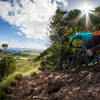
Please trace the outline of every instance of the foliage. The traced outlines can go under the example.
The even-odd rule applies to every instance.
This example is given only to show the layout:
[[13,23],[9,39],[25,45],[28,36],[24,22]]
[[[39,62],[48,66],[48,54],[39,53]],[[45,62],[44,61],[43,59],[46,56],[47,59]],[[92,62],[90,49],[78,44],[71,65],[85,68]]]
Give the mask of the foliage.
[[16,75],[15,73],[14,79],[17,80],[21,80],[23,76],[22,73],[17,73]]
[[48,55],[49,49],[50,48],[47,49],[40,53],[40,55],[35,58],[34,58],[33,62],[35,62],[39,60],[46,55]]
[[16,73],[14,74],[13,74],[9,76],[4,80],[0,82],[0,100],[2,100],[2,98],[6,98],[4,99],[7,100],[7,97],[6,99],[7,95],[7,94],[11,93],[11,88],[16,85],[16,83],[17,79],[21,79],[22,77],[22,73]]
[[2,46],[4,49],[2,53],[2,58],[5,56],[3,55],[9,53],[5,50],[8,48],[8,44],[7,43],[3,43],[5,44],[2,44]]
[[14,71],[16,67],[16,61],[13,57],[9,56],[7,57],[5,57],[1,59],[0,64],[0,78],[2,78],[8,75]]
[[2,46],[5,50],[8,46],[8,44],[4,43],[6,44],[2,44]]
[[2,53],[2,50],[0,48],[0,53]]

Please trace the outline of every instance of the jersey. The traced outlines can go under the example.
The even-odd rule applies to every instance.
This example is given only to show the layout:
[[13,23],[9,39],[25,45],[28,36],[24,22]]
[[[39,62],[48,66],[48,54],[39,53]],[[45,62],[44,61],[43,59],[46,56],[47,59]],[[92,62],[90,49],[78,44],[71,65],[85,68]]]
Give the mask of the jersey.
[[77,38],[81,38],[79,39],[83,40],[83,41],[85,45],[87,41],[92,38],[93,32],[89,32],[91,33],[78,33],[73,36],[72,36],[70,44],[71,43],[72,45],[73,40]]

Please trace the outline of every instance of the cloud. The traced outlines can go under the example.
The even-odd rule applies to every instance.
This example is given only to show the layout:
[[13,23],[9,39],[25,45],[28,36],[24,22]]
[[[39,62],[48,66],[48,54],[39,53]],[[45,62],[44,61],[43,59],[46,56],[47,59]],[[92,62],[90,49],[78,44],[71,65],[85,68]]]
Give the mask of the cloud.
[[68,1],[66,0],[56,0],[57,2],[61,2],[62,3],[64,7],[68,6]]
[[24,43],[25,42],[22,42],[15,40],[8,41],[4,40],[0,40],[0,47],[3,43],[7,43],[8,44],[8,48],[20,48],[24,49],[25,48],[30,49],[43,50],[47,48],[45,45],[42,45],[36,42],[28,41]]
[[20,36],[22,36],[22,33],[20,32],[15,33],[18,34]]
[[[47,36],[49,24],[50,22],[50,18],[54,15],[57,8],[57,1],[60,2],[62,2],[64,6],[67,6],[68,4],[66,0],[53,0],[53,2],[50,1],[52,0],[14,0],[12,1],[14,2],[10,2],[13,0],[9,0],[8,1],[6,0],[6,2],[2,1],[0,1],[0,14],[1,18],[8,22],[8,23],[17,27],[19,31],[20,31],[28,38],[38,38],[43,39],[43,37]],[[20,35],[22,34],[18,33],[16,33]]]

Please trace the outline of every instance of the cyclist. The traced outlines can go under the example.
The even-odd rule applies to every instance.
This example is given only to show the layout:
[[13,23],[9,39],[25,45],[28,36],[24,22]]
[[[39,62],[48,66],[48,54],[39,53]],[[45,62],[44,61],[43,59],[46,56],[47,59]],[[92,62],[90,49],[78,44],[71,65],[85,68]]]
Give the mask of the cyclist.
[[93,58],[92,54],[93,56],[92,48],[99,44],[100,44],[100,31],[96,31],[96,32],[82,33],[78,33],[78,32],[73,36],[72,36],[70,44],[71,47],[72,45],[72,43],[74,39],[79,38],[82,40],[83,40],[84,44],[85,50],[87,52],[88,56],[90,56],[92,60]]

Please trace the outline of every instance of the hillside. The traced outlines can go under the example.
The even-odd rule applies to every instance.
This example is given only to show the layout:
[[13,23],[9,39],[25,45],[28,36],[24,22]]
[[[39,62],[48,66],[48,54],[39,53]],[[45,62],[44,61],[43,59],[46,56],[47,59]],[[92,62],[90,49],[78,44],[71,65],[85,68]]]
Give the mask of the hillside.
[[68,73],[68,71],[67,70],[63,72],[61,71],[53,71],[49,69],[50,70],[47,69],[43,70],[38,70],[33,76],[29,77],[24,77],[23,79],[16,83],[14,88],[12,88],[12,92],[13,93],[9,94],[10,100],[100,100],[100,72],[95,72],[87,70],[89,69],[82,70],[78,73]]
[[8,75],[2,78],[4,79],[0,80],[0,100],[4,99],[1,97],[6,97],[6,93],[7,95],[8,93],[9,92],[11,87],[12,87],[12,83],[15,82],[20,79],[24,76],[28,76],[37,71],[39,67],[39,62],[37,62],[33,63],[33,59],[41,53],[35,52],[30,52],[26,51],[28,52],[16,52],[18,53],[12,52],[4,55],[7,56],[13,56],[15,59],[16,64],[16,68],[14,69],[13,73],[11,73]]
[[39,52],[29,51],[22,51],[18,52],[10,52],[4,56],[12,56],[16,58],[17,60],[20,59],[24,60],[27,59],[25,60],[33,59],[39,55],[40,53]]

